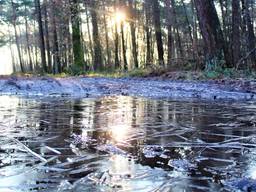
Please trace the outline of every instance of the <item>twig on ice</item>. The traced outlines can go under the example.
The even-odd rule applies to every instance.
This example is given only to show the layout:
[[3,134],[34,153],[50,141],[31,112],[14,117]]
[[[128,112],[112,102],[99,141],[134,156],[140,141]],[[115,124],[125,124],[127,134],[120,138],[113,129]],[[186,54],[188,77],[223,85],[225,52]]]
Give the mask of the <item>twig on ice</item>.
[[25,145],[18,140],[14,138],[9,138],[11,139],[17,143],[18,144],[22,146],[26,151],[30,153],[34,156],[38,158],[42,161],[44,162],[48,162],[47,159],[44,158],[40,155],[36,153],[30,149]]
[[45,148],[59,155],[61,154],[61,152],[51,147],[47,146],[45,146]]

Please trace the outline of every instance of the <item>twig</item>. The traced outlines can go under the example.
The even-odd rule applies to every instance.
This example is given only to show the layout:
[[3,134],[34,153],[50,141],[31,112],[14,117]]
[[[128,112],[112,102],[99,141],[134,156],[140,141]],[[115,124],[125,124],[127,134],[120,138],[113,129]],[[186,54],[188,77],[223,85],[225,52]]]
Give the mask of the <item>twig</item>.
[[24,171],[19,173],[6,176],[3,177],[8,178],[15,176],[22,175],[22,174],[31,173],[33,170],[38,169],[42,166],[46,165],[46,164],[55,160],[59,157],[56,156],[54,156],[50,158],[46,161],[48,162],[42,162],[38,164],[35,165],[27,170]]
[[3,127],[7,128],[7,126],[1,122],[0,121],[0,126]]
[[248,52],[247,55],[239,60],[236,65],[236,68],[237,70],[242,62],[243,61],[245,60],[252,54],[256,51],[256,46],[255,48]]
[[11,139],[17,143],[18,144],[22,146],[26,151],[30,153],[34,156],[38,158],[42,161],[44,162],[48,162],[47,159],[44,158],[30,149],[25,145],[18,140],[14,138],[9,138]]
[[45,148],[59,155],[61,154],[61,152],[51,147],[47,146],[45,146]]

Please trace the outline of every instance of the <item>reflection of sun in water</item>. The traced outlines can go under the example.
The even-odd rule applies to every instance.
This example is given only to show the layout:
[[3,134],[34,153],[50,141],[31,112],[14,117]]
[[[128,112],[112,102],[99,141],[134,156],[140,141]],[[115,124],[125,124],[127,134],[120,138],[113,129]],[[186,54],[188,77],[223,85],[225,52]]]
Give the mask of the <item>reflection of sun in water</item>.
[[250,178],[252,179],[256,179],[256,165],[255,160],[254,162],[255,157],[252,157],[251,161],[248,166],[247,170],[249,170],[247,172]]
[[250,173],[251,174],[249,174],[252,179],[256,179],[256,168],[254,167],[255,168],[251,168]]
[[121,11],[116,11],[114,14],[114,19],[116,23],[120,23],[124,21],[125,21],[126,17],[126,16],[125,12]]
[[124,142],[128,138],[130,133],[133,132],[132,126],[133,120],[133,113],[132,109],[133,105],[131,98],[127,97],[119,97],[116,103],[115,104],[115,108],[108,117],[108,122],[107,124],[108,130],[110,134],[111,140],[114,142]]
[[119,142],[124,141],[127,135],[127,133],[129,129],[128,125],[122,124],[124,125],[119,124],[121,125],[116,125],[112,126],[110,130],[111,130],[112,137],[115,141]]

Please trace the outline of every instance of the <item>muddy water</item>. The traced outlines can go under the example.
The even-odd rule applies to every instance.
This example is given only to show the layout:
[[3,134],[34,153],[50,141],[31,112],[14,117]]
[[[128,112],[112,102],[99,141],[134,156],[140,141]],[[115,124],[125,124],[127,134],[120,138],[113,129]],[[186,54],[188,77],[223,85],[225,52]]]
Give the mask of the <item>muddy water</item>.
[[256,148],[256,120],[255,116],[256,108],[256,103],[220,103],[177,102],[166,100],[154,100],[142,98],[122,97],[87,98],[82,99],[27,98],[0,96],[0,191],[140,191],[209,191],[256,190]]

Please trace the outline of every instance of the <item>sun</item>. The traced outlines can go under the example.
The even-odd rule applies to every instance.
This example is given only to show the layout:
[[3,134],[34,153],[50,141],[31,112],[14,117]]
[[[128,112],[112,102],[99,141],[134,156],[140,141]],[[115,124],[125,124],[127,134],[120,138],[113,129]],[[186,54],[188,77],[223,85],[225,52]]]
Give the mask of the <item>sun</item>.
[[126,16],[125,12],[119,10],[117,11],[116,11],[114,15],[114,19],[116,23],[120,23],[126,20]]

